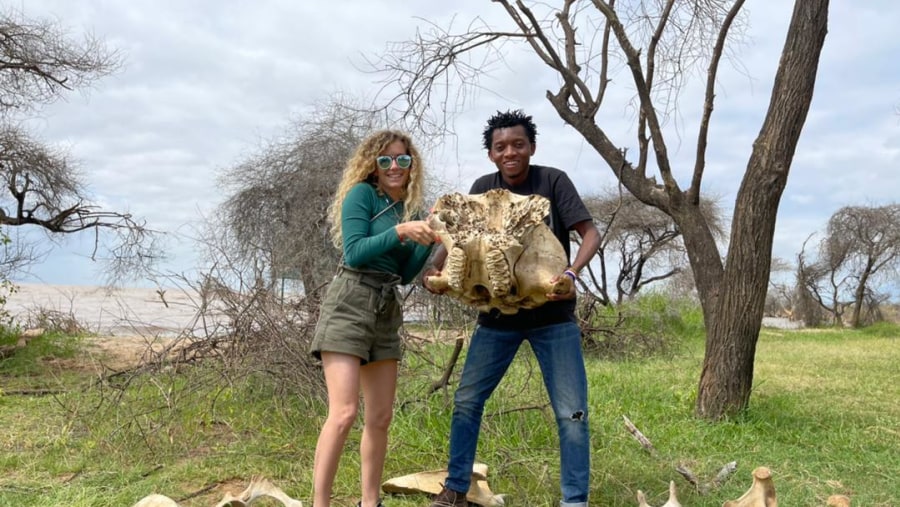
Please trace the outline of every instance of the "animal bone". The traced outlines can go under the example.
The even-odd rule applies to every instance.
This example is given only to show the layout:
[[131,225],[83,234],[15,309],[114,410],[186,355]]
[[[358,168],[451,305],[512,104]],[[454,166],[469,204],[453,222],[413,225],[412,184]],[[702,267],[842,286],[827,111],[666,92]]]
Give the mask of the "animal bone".
[[156,494],[152,494],[143,498],[132,507],[179,507],[177,503],[170,498],[163,495]]
[[[253,478],[248,486],[241,494],[236,497],[226,492],[223,498],[215,507],[247,507],[261,497],[270,497],[280,502],[286,507],[302,507],[302,503],[288,496],[280,489],[264,478]],[[142,499],[132,507],[179,507],[175,501],[168,497],[154,493]]]
[[[676,494],[676,489],[674,481],[670,481],[669,486],[669,496],[667,502],[660,507],[681,507]],[[637,496],[639,507],[650,507],[646,500],[644,493],[638,489]]]
[[758,467],[752,471],[753,483],[746,493],[736,500],[724,502],[723,507],[777,507],[777,502],[775,489],[770,470],[765,467]]
[[227,492],[222,501],[214,507],[244,507],[248,506],[256,500],[262,497],[269,497],[279,501],[286,507],[302,507],[302,503],[288,496],[280,489],[264,478],[254,478],[245,490],[237,497],[233,497]]
[[[382,490],[387,493],[426,493],[432,495],[439,494],[443,486],[443,482],[447,476],[447,469],[442,469],[411,474],[391,479],[382,484]],[[473,471],[469,490],[466,495],[466,501],[487,507],[501,507],[505,505],[505,495],[494,494],[488,485],[486,477],[487,473],[487,464],[475,463],[473,467]]]
[[494,189],[478,195],[448,194],[438,198],[428,222],[448,252],[441,275],[428,277],[429,285],[483,312],[496,308],[506,314],[515,314],[522,308],[534,308],[548,302],[547,293],[566,294],[572,289],[573,280],[561,275],[555,283],[550,283],[551,278],[562,274],[567,265],[565,250],[544,221],[550,210],[550,200],[538,195],[517,195],[503,189]]
[[831,495],[827,500],[827,507],[850,507],[850,498],[846,496],[842,495]]

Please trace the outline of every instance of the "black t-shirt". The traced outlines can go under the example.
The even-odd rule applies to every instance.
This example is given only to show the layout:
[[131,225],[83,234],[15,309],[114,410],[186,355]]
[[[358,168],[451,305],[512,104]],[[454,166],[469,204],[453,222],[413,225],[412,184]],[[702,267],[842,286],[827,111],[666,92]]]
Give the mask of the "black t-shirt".
[[[571,263],[570,244],[570,231],[575,224],[587,220],[593,220],[591,215],[567,174],[559,169],[535,165],[530,165],[527,180],[520,185],[512,186],[504,181],[499,171],[479,177],[473,184],[469,194],[480,194],[495,188],[503,188],[520,195],[540,195],[549,199],[551,204],[549,216],[545,220],[564,248],[568,263]],[[575,299],[565,301],[550,301],[539,307],[532,309],[523,309],[512,315],[505,315],[496,310],[479,314],[478,323],[486,327],[512,329],[526,329],[575,320]]]

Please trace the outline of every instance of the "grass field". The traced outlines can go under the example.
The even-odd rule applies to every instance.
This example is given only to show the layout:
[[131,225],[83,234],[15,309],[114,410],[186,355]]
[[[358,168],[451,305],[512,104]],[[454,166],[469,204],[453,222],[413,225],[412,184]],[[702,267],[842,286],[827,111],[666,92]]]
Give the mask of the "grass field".
[[[758,465],[771,468],[781,506],[824,506],[830,494],[848,495],[854,506],[900,506],[900,329],[882,324],[865,330],[764,330],[759,340],[750,410],[737,419],[713,424],[693,417],[703,344],[698,337],[686,339],[674,354],[661,358],[612,361],[588,358],[592,450],[592,506],[635,506],[637,489],[644,490],[653,506],[664,503],[669,481],[675,481],[684,507],[718,506],[741,495],[750,485],[750,473]],[[51,336],[36,340],[0,365],[0,506],[129,506],[150,492],[168,495],[184,506],[213,506],[226,491],[239,492],[253,476],[261,475],[310,506],[313,452],[325,405],[319,397],[284,396],[264,378],[250,377],[226,383],[212,367],[199,366],[128,384],[91,387],[98,356],[85,354],[88,339]],[[494,492],[505,494],[507,506],[554,506],[559,500],[557,443],[554,424],[535,362],[526,346],[487,407],[477,459],[489,466],[488,480]],[[403,364],[385,478],[445,467],[453,389],[427,394],[450,356],[451,344],[434,343],[410,350]],[[352,432],[336,483],[334,505],[355,505],[358,497],[358,431]],[[701,496],[674,469],[682,464],[706,481],[731,460],[738,467],[724,484]],[[654,443],[656,456],[645,451],[622,424],[625,415]],[[386,497],[387,507],[428,506],[424,494]]]

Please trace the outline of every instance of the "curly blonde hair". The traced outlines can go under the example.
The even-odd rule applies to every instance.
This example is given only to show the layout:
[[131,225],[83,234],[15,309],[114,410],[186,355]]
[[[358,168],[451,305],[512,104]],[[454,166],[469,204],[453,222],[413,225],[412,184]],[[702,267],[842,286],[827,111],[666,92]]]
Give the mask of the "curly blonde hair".
[[401,221],[408,221],[420,215],[424,208],[424,166],[422,158],[408,135],[397,130],[380,130],[371,134],[361,142],[347,163],[333,200],[327,212],[331,222],[331,239],[336,247],[342,248],[342,235],[341,212],[343,202],[350,189],[358,183],[366,181],[374,183],[378,169],[374,160],[391,144],[400,140],[406,147],[406,153],[412,156],[412,164],[409,170],[409,179],[402,200],[404,204],[404,214]]

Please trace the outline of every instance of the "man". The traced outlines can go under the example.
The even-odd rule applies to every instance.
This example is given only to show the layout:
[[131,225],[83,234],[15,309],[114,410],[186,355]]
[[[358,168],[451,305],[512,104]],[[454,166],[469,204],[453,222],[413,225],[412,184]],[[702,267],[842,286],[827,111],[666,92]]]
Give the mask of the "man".
[[[441,491],[430,507],[464,507],[470,483],[484,405],[505,374],[523,341],[528,341],[538,361],[557,422],[560,446],[562,507],[586,506],[589,490],[590,468],[590,448],[588,424],[587,385],[581,346],[581,332],[575,317],[575,283],[569,294],[548,294],[549,302],[537,308],[506,316],[497,311],[479,314],[476,329],[471,339],[460,382],[454,397],[454,408],[451,425],[448,476]],[[567,258],[571,259],[569,234],[573,229],[581,236],[582,242],[569,268],[555,277],[569,276],[575,279],[581,269],[589,263],[599,247],[600,237],[590,214],[566,173],[558,169],[530,164],[530,157],[535,153],[537,132],[531,117],[518,110],[498,113],[489,119],[483,134],[484,147],[499,171],[479,177],[471,187],[470,194],[479,194],[495,188],[503,188],[520,195],[538,194],[548,198],[551,204],[550,227],[564,248]],[[424,281],[428,276],[439,274],[447,253],[441,248],[435,256],[435,268],[427,269],[422,278],[427,290],[438,293]]]

